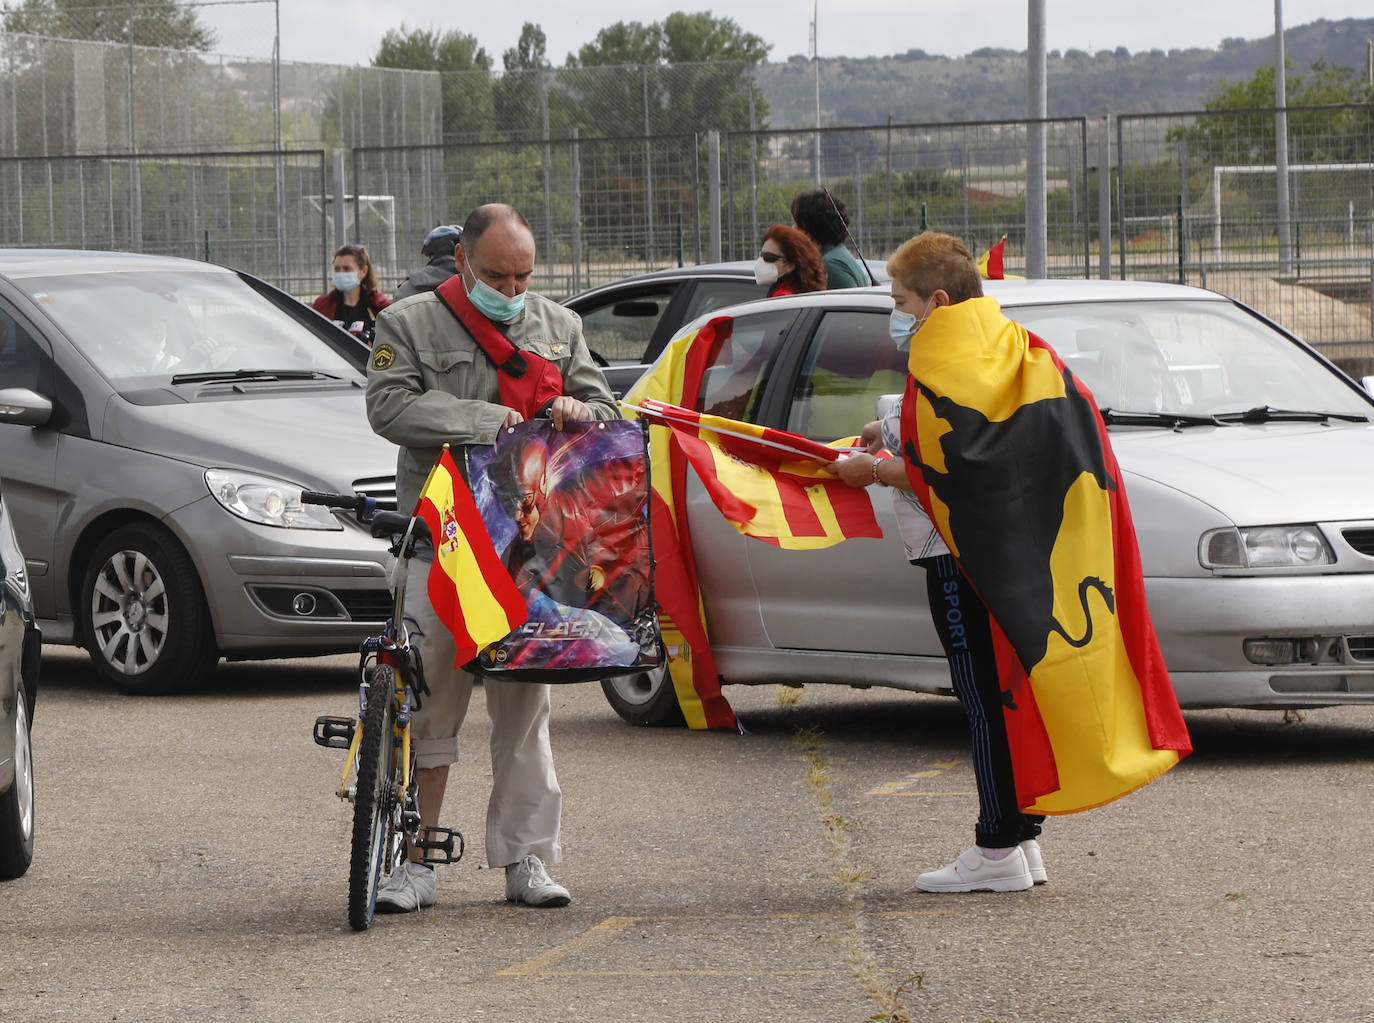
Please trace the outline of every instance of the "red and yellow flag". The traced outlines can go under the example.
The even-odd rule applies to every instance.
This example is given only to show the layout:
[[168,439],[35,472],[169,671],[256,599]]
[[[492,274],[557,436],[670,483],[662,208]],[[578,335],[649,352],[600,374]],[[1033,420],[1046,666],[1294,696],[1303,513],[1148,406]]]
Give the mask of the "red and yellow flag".
[[849,537],[882,537],[867,490],[851,488],[822,467],[834,461],[849,444],[841,440],[831,447],[797,434],[707,414],[649,398],[636,408],[648,420],[671,429],[673,444],[685,455],[723,516],[740,532],[788,550],[815,549],[831,546]]
[[[735,715],[721,691],[708,636],[686,512],[687,457],[666,430],[652,430],[648,439],[652,489],[650,501],[652,543],[655,563],[655,595],[661,610],[660,629],[668,657],[668,671],[687,725],[694,729],[739,727]],[[652,368],[626,395],[625,402],[633,407],[650,398],[687,408],[697,404],[704,370],[711,365],[722,343],[730,337],[732,320],[722,317],[671,343]]]
[[942,307],[930,315],[912,345],[902,419],[902,458],[916,493],[990,613],[1020,806],[1032,813],[1070,813],[1107,803],[1151,781],[1191,752],[1191,744],[1149,616],[1138,549],[1121,474],[1094,398],[1047,344],[1004,316],[995,300],[987,296]]
[[419,497],[414,514],[426,521],[433,539],[435,556],[427,581],[427,591],[437,616],[452,632],[457,647],[456,668],[475,658],[482,648],[501,639],[527,620],[526,604],[492,544],[474,500],[446,445],[435,463]]
[[978,266],[981,277],[985,279],[1004,279],[1004,264],[1003,259],[1007,235],[1004,234],[999,242],[992,246],[978,261]]

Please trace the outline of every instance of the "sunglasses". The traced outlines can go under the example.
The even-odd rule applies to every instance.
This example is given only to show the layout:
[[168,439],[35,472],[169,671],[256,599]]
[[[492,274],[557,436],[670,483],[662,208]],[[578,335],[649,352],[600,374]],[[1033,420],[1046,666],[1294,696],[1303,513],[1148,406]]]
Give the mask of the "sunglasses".
[[786,257],[781,254],[770,252],[760,252],[760,258],[767,263],[774,263],[784,261]]

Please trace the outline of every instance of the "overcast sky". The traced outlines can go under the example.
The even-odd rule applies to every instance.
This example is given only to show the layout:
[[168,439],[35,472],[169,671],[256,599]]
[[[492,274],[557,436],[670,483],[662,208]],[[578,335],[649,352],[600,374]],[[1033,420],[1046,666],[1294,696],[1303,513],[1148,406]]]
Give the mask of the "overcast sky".
[[[810,26],[817,3],[791,0],[707,5],[667,0],[529,0],[524,5],[475,0],[279,0],[283,60],[367,65],[386,29],[400,26],[462,31],[475,36],[500,69],[502,52],[516,43],[524,21],[538,23],[548,38],[548,56],[555,67],[606,27],[619,21],[653,22],[676,10],[707,10],[732,19],[770,44],[771,62],[809,53]],[[965,3],[895,0],[819,0],[819,49],[822,56],[879,56],[915,49],[957,57],[983,46],[1026,48],[1027,10],[1025,0],[981,0]],[[1048,48],[1098,50],[1126,46],[1130,51],[1217,46],[1226,37],[1257,38],[1273,34],[1275,4],[1269,0],[1159,0],[1113,4],[1094,0],[1046,0]],[[270,55],[274,7],[266,3],[204,10],[206,22],[219,30],[218,52],[242,55]],[[1290,28],[1322,18],[1333,20],[1374,16],[1372,0],[1284,0],[1283,23]]]

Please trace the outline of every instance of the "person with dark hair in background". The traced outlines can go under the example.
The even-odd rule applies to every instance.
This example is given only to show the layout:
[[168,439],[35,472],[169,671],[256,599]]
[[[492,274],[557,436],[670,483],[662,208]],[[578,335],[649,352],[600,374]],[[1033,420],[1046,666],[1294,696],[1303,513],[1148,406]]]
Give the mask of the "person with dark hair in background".
[[424,266],[411,272],[394,293],[393,302],[423,292],[432,291],[457,272],[454,253],[461,236],[461,227],[454,225],[438,225],[425,237],[420,253],[429,261]]
[[379,289],[377,278],[366,246],[362,244],[347,244],[338,248],[332,255],[332,289],[314,300],[312,308],[370,346],[373,340],[376,315],[392,303]]
[[766,231],[759,256],[754,267],[755,279],[761,285],[769,285],[768,297],[799,294],[826,289],[826,271],[822,263],[819,250],[803,232],[783,224],[775,224]]
[[792,200],[791,213],[797,228],[806,233],[819,248],[826,270],[829,289],[869,286],[872,282],[869,275],[851,253],[845,244],[848,233],[849,218],[845,204],[824,188],[800,193]]

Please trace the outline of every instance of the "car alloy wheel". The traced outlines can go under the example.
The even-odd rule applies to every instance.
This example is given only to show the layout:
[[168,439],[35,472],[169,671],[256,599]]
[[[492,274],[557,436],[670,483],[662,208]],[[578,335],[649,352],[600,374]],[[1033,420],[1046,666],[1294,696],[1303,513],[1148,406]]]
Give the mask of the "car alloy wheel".
[[169,607],[167,588],[157,567],[144,552],[134,549],[115,551],[99,569],[91,595],[91,624],[100,654],[113,670],[126,675],[140,675],[155,665],[166,643],[170,621],[174,613]]
[[95,547],[88,563],[79,606],[83,607],[83,643],[88,649],[97,672],[121,691],[136,695],[160,694],[193,686],[212,668],[219,656],[198,574],[189,555],[175,537],[157,524],[140,522],[122,526]]
[[32,862],[34,846],[34,780],[29,711],[24,691],[21,686],[16,693],[14,713],[11,719],[14,727],[13,781],[8,791],[0,794],[0,879],[7,880],[23,876]]

